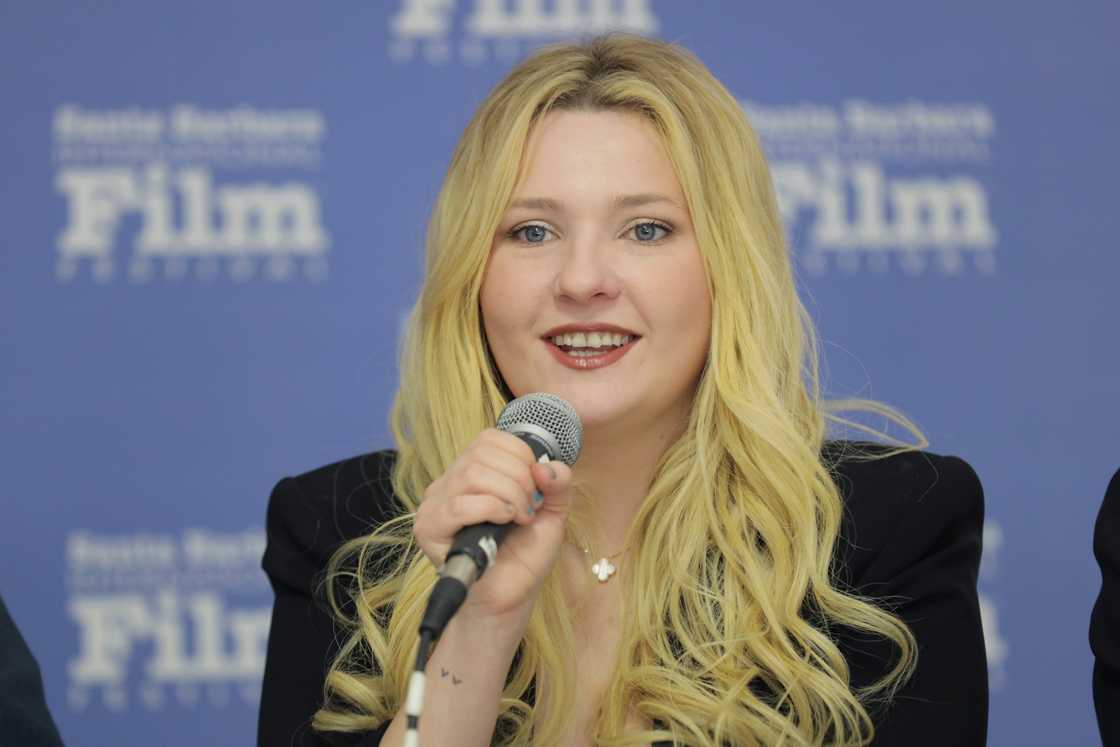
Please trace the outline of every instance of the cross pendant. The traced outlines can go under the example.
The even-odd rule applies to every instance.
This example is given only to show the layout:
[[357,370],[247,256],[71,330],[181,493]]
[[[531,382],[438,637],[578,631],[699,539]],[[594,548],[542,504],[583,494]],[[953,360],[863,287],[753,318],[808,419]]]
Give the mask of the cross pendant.
[[602,558],[591,567],[593,572],[601,583],[605,583],[617,569],[607,558]]

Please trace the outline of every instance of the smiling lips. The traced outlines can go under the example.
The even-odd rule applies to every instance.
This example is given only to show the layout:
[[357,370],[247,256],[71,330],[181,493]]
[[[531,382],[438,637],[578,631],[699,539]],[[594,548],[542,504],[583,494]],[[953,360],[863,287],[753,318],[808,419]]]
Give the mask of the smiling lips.
[[567,325],[555,328],[546,333],[542,338],[554,358],[563,365],[576,370],[596,369],[611,365],[627,353],[640,338],[637,334],[623,328],[604,324],[592,325]]

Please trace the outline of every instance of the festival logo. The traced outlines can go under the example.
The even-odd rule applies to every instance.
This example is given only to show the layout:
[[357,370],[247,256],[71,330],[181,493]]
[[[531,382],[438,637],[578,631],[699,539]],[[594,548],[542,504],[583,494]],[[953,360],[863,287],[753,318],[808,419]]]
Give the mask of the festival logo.
[[474,0],[461,6],[453,0],[402,0],[399,10],[390,20],[391,39],[389,49],[390,58],[398,62],[410,61],[419,56],[431,64],[444,64],[457,57],[467,64],[480,64],[492,56],[504,61],[515,60],[533,46],[571,36],[619,31],[650,35],[657,31],[659,24],[647,0]]
[[326,278],[329,237],[322,224],[317,174],[326,122],[316,110],[258,110],[247,106],[228,110],[207,110],[184,104],[165,110],[95,110],[68,104],[57,108],[53,122],[55,189],[65,203],[65,222],[56,239],[56,278],[67,283],[84,271],[101,284],[123,276],[140,284],[160,275],[169,280],[211,280],[223,274],[240,283],[258,277],[279,281],[299,276],[319,282]]
[[852,98],[838,107],[817,104],[769,105],[748,101],[742,103],[761,140],[771,163],[778,200],[793,248],[809,272],[820,275],[834,267],[847,274],[860,271],[885,272],[894,264],[913,276],[933,268],[948,276],[970,271],[986,274],[995,273],[998,232],[991,215],[987,172],[995,129],[995,118],[984,103],[944,105],[911,100],[899,103],[873,103]]
[[115,711],[136,707],[153,710],[171,707],[193,708],[201,704],[220,709],[237,703],[254,708],[259,702],[271,612],[271,594],[259,565],[266,541],[263,528],[228,534],[194,527],[177,534],[104,535],[78,530],[67,537],[68,612],[78,631],[78,651],[68,664],[68,704],[75,712],[97,707]]

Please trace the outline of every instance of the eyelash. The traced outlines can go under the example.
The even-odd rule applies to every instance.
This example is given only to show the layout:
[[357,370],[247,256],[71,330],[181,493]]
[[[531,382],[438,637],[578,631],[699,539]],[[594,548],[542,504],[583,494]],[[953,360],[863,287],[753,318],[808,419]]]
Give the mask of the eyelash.
[[[663,230],[666,234],[658,239],[647,241],[638,241],[638,243],[655,245],[664,241],[674,232],[673,228],[659,221],[650,220],[646,220],[635,224],[628,229],[628,232],[645,225],[652,225]],[[527,245],[541,244],[545,242],[530,242],[519,236],[526,229],[532,227],[539,227],[551,233],[551,229],[539,223],[525,223],[514,227],[507,234],[507,238],[519,240],[522,244]]]

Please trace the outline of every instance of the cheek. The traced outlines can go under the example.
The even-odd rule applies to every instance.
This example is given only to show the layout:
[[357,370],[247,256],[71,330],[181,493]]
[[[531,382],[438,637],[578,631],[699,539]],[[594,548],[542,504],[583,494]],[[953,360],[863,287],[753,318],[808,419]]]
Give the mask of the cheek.
[[694,256],[674,265],[671,270],[664,273],[659,284],[659,294],[665,311],[673,315],[669,326],[678,337],[677,342],[688,351],[707,350],[710,334],[711,303],[706,272],[698,256]]
[[507,349],[512,344],[514,335],[524,326],[530,312],[526,284],[508,263],[494,259],[486,271],[480,293],[480,305],[484,329],[495,353]]

